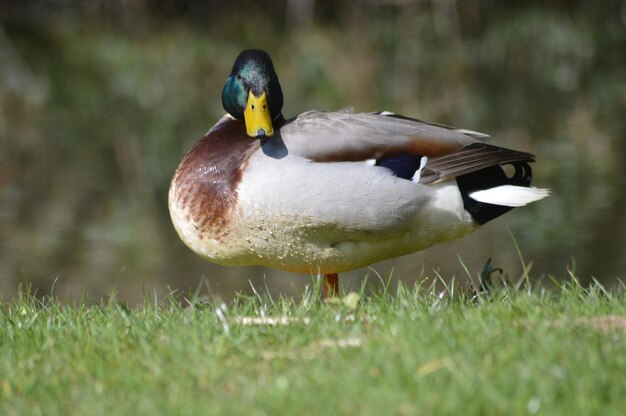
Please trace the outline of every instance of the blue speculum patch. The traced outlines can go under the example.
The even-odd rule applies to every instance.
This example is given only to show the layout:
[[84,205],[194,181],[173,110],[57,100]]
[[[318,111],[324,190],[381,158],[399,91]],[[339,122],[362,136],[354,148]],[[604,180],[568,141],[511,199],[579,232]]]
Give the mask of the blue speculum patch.
[[376,165],[390,169],[395,176],[405,179],[410,180],[412,179],[416,171],[420,168],[421,156],[410,154],[402,154],[396,156],[383,158],[376,161]]

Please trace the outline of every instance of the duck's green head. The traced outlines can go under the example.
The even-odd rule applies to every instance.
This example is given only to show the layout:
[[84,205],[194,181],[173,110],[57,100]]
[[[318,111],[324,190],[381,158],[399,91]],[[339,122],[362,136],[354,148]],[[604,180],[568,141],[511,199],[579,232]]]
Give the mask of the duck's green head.
[[245,122],[247,134],[253,137],[268,137],[274,134],[274,121],[282,118],[281,112],[283,103],[282,91],[270,57],[265,51],[254,49],[248,49],[240,53],[236,60],[222,92],[222,103],[225,110],[234,117]]

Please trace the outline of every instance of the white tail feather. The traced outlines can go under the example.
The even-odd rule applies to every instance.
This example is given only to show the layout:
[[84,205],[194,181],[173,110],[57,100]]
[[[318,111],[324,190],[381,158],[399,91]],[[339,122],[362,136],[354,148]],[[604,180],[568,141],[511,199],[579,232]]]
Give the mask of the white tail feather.
[[517,207],[524,206],[528,204],[542,199],[546,197],[550,194],[550,190],[532,187],[527,187],[511,185],[503,185],[496,187],[470,193],[469,197],[479,202],[502,206]]

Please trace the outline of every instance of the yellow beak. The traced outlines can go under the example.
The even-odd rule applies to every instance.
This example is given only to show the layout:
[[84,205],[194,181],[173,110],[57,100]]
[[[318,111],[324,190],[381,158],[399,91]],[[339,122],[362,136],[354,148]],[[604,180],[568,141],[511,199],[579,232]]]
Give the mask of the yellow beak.
[[265,136],[269,137],[274,134],[270,112],[268,107],[266,93],[264,92],[260,97],[256,97],[250,90],[244,114],[244,119],[248,136],[254,137],[261,137]]

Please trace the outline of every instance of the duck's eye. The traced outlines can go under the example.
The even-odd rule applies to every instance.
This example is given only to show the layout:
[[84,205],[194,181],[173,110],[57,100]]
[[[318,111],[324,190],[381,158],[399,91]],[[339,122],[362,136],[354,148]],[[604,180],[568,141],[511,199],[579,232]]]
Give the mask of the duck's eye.
[[236,79],[240,81],[242,78],[240,74],[237,74],[236,77]]
[[267,106],[264,104],[263,107],[263,111],[266,111]]
[[253,104],[251,104],[251,109],[254,110],[255,109],[255,105]]

